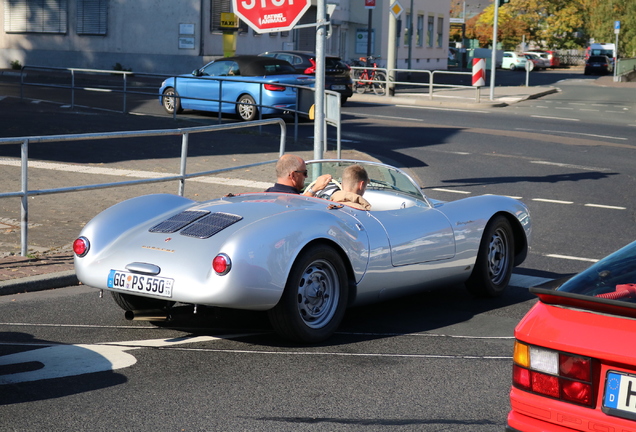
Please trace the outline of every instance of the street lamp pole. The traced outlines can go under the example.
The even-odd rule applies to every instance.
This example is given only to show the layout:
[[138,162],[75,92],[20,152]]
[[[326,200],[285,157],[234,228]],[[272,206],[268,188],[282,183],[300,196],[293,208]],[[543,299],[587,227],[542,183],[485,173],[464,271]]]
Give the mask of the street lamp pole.
[[496,50],[497,42],[498,22],[498,18],[499,0],[493,0],[494,10],[493,35],[492,42],[491,65],[490,88],[490,100],[493,101],[494,99],[495,75],[496,65]]

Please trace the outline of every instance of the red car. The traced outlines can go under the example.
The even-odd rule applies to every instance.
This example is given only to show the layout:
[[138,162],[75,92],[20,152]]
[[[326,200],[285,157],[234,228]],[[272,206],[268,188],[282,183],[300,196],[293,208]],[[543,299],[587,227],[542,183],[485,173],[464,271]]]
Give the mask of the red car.
[[540,299],[516,327],[513,361],[513,382],[510,394],[511,411],[508,416],[507,431],[539,432],[548,431],[566,432],[579,431],[635,432],[636,425],[636,241],[598,262],[585,271],[562,283],[556,282],[554,287],[531,288]]

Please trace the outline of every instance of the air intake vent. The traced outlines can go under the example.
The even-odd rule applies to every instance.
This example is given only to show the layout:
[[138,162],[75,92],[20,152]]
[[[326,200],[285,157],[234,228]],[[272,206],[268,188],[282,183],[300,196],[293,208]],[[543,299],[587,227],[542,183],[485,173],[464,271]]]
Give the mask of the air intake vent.
[[214,235],[233,224],[241,220],[241,216],[218,212],[216,213],[211,213],[204,217],[197,220],[182,231],[180,234],[186,236],[204,239]]
[[209,211],[184,211],[150,228],[149,232],[158,233],[173,233],[178,231],[195,221],[210,213]]

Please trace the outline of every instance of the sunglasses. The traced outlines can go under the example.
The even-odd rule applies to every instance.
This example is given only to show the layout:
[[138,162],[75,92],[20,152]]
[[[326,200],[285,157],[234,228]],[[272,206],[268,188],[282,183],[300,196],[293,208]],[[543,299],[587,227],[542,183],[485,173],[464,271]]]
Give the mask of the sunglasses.
[[307,170],[299,171],[301,170],[297,170],[293,172],[304,174],[302,175],[305,177],[309,176],[308,175],[308,171]]

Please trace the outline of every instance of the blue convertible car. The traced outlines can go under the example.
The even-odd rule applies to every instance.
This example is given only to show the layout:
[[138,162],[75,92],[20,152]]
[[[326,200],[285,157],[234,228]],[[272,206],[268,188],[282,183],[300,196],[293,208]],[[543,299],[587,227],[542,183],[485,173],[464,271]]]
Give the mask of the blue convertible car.
[[160,102],[166,111],[171,114],[187,109],[235,114],[245,121],[257,119],[260,111],[262,115],[275,114],[295,109],[297,89],[288,85],[314,86],[314,78],[303,74],[298,74],[292,65],[281,59],[253,56],[239,56],[218,59],[189,74],[165,79],[160,88]]

